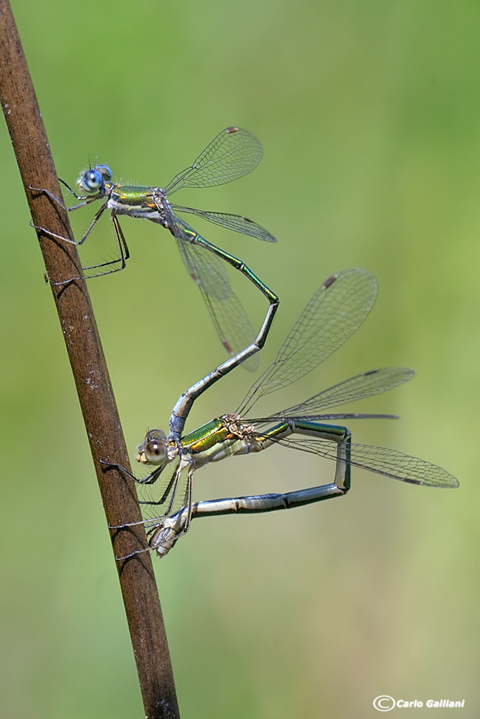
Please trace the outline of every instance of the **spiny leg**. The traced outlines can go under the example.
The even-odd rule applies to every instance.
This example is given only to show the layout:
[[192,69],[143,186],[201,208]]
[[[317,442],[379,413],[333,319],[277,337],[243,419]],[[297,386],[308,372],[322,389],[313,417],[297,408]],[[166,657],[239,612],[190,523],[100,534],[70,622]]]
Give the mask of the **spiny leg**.
[[[107,202],[103,204],[95,214],[93,221],[83,236],[79,241],[54,233],[46,228],[31,224],[36,229],[43,232],[53,238],[61,240],[77,246],[82,245],[89,235],[91,231],[103,213],[107,206]],[[97,197],[93,197],[86,199],[79,204],[70,207],[66,206],[64,202],[53,193],[46,189],[34,188],[29,188],[47,195],[52,200],[68,212],[71,212],[90,204],[98,199]],[[71,189],[67,186],[70,191],[79,199],[84,199],[83,197],[75,195]]]
[[147,500],[143,500],[139,501],[139,504],[143,504],[151,506],[162,506],[165,502],[171,491],[176,477],[177,470],[175,470],[170,479],[164,492],[162,496],[159,501]]
[[[126,263],[130,256],[125,237],[118,220],[112,211],[111,217],[115,230],[120,256],[115,259],[89,266],[82,267],[83,271],[111,266],[120,263],[120,266],[106,271],[91,275],[81,275],[77,277],[73,277],[63,281],[52,283],[56,286],[60,286],[75,281],[103,276],[125,269]],[[61,240],[80,247],[86,240],[104,212],[107,208],[108,200],[99,208],[86,232],[78,241],[52,232],[46,228],[40,226],[32,225],[35,229],[43,232],[52,238]],[[98,196],[86,198],[75,193],[69,185],[62,180],[60,180],[76,199],[83,200],[78,204],[70,207],[66,206],[64,202],[54,194],[45,189],[35,188],[30,189],[42,192],[68,212],[76,210],[98,200]]]
[[[108,275],[125,269],[126,263],[130,256],[126,240],[117,217],[112,212],[111,217],[115,230],[120,253],[120,257],[101,263],[90,266],[83,266],[82,270],[86,270],[97,269],[113,265],[120,263],[120,266],[114,268],[106,271],[90,275],[82,275],[78,277],[73,277],[68,280],[54,283],[56,285],[62,285],[74,281],[85,279],[90,279]],[[83,243],[86,238],[87,234],[80,241],[73,243],[78,245]],[[88,230],[88,234],[95,223],[100,215],[97,213],[98,216]],[[106,209],[104,205],[101,210]]]
[[132,552],[130,554],[119,557],[115,555],[115,560],[119,562],[122,561],[133,558],[139,554],[152,550],[150,546],[146,546],[148,547],[143,547]]
[[141,478],[137,478],[134,474],[122,465],[118,463],[112,462],[106,460],[100,459],[99,462],[107,468],[112,468],[116,469],[134,481],[139,484],[151,484],[155,482],[163,470],[164,466],[157,467],[157,468],[145,477]]
[[[125,524],[118,527],[110,527],[110,529],[121,529],[140,524],[157,523],[147,531],[147,535],[151,535],[148,547],[136,550],[129,554],[122,557],[116,557],[116,561],[123,561],[146,551],[155,550],[162,556],[167,553],[177,540],[187,532],[190,526],[190,520],[192,509],[192,493],[193,467],[189,468],[187,483],[187,488],[185,498],[186,504],[182,510],[187,516],[182,515],[180,525],[176,518],[173,523],[168,515],[173,504],[179,478],[181,471],[179,466],[173,476],[169,484],[170,487],[174,477],[178,475],[168,508],[164,515],[156,518],[139,522]],[[181,528],[179,532],[177,525]],[[154,502],[150,504],[158,504]]]
[[171,516],[167,517],[153,533],[149,543],[151,549],[156,551],[160,557],[165,556],[181,537],[187,533],[190,527],[192,514],[193,478],[194,469],[190,467],[188,474],[187,488],[186,493],[186,505],[178,512]]
[[44,188],[37,188],[29,185],[29,189],[32,191],[47,195],[50,199],[59,205],[68,212],[74,211],[91,203],[97,200],[99,197],[77,195],[67,183],[60,178],[58,178],[59,180],[77,200],[81,200],[79,204],[71,206],[67,206],[63,200],[50,191]]
[[161,522],[170,512],[174,504],[176,497],[181,475],[186,465],[186,464],[179,463],[174,472],[161,499],[157,502],[142,502],[142,504],[156,505],[160,505],[164,504],[169,494],[171,495],[166,509],[163,514],[153,518],[139,520],[134,522],[125,523],[116,526],[110,525],[109,529],[121,529],[133,526],[153,524]]

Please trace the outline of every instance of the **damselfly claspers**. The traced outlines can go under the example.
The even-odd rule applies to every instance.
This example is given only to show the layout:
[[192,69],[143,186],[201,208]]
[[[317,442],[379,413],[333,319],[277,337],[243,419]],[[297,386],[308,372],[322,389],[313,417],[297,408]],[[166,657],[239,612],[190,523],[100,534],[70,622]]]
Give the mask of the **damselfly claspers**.
[[[248,512],[264,512],[300,506],[345,494],[350,488],[351,466],[356,467],[409,483],[434,487],[455,488],[459,481],[440,467],[392,449],[352,443],[349,428],[325,422],[354,419],[394,418],[390,415],[325,412],[331,408],[383,393],[411,379],[415,372],[405,368],[385,368],[362,373],[322,391],[302,403],[267,416],[251,419],[248,414],[253,406],[261,397],[288,385],[308,373],[334,353],[361,325],[374,303],[377,287],[375,278],[366,271],[355,269],[335,274],[320,286],[291,330],[272,364],[251,387],[236,413],[222,415],[183,437],[172,431],[168,437],[160,430],[148,431],[136,460],[156,467],[148,476],[135,481],[142,483],[153,483],[169,463],[178,458],[178,464],[160,500],[146,504],[166,505],[165,512],[160,516],[143,521],[148,531],[150,548],[163,556],[189,528],[192,517]],[[283,446],[305,451],[336,462],[333,482],[288,493],[229,498],[192,503],[192,478],[196,469],[231,456],[258,452],[272,446]],[[187,470],[186,492],[181,510],[172,513],[181,476]],[[113,529],[120,529],[133,525],[127,524]],[[169,424],[175,425],[175,415]]]
[[[193,164],[175,176],[164,188],[116,184],[112,180],[112,173],[108,165],[98,164],[82,172],[77,183],[84,194],[77,194],[65,181],[59,180],[80,203],[67,208],[63,201],[48,190],[31,188],[42,192],[70,212],[100,200],[104,200],[82,238],[76,241],[55,234],[44,228],[36,227],[52,237],[79,245],[83,244],[104,212],[109,209],[118,242],[119,256],[113,260],[82,268],[84,272],[91,270],[104,270],[99,272],[54,283],[58,285],[84,278],[102,276],[124,269],[130,254],[117,216],[123,215],[150,220],[168,229],[175,238],[183,261],[190,276],[199,287],[218,335],[227,352],[233,357],[248,346],[256,346],[245,366],[249,369],[256,369],[258,359],[252,356],[264,344],[279,301],[277,296],[239,259],[207,241],[178,216],[178,212],[189,213],[236,232],[270,242],[277,241],[268,231],[244,216],[199,210],[184,206],[171,204],[167,198],[183,188],[207,188],[231,182],[251,172],[260,162],[263,152],[261,143],[252,133],[237,127],[227,127],[202,151]],[[232,290],[223,262],[227,263],[246,276],[267,298],[269,305],[263,325],[256,339],[249,320],[240,302]]]

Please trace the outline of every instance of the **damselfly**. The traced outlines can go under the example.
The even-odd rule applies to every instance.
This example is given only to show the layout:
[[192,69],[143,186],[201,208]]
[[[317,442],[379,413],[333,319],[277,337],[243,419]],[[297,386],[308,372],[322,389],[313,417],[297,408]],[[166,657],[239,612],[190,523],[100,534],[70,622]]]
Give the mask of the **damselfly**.
[[[79,279],[102,276],[124,269],[130,255],[118,216],[123,215],[150,220],[168,229],[175,238],[183,261],[190,276],[199,287],[221,342],[232,358],[248,346],[255,346],[255,352],[263,346],[279,302],[278,297],[239,259],[207,241],[178,216],[178,212],[189,213],[236,232],[269,242],[277,241],[268,231],[246,217],[233,214],[205,211],[170,203],[167,198],[183,188],[207,188],[231,182],[251,172],[260,162],[263,152],[261,142],[251,133],[238,127],[229,127],[224,130],[202,151],[193,164],[175,176],[164,188],[116,184],[112,180],[112,172],[107,165],[99,164],[82,172],[77,183],[84,194],[77,194],[65,181],[60,181],[80,203],[67,208],[63,201],[47,189],[31,188],[42,192],[70,212],[100,200],[104,201],[84,235],[78,242],[55,234],[44,228],[36,227],[52,237],[79,245],[83,244],[104,212],[109,209],[118,244],[119,256],[112,260],[83,268],[83,272],[94,270],[103,271],[54,283],[60,285]],[[223,262],[229,264],[248,278],[268,300],[269,306],[263,325],[256,339],[249,320],[240,302],[232,290]],[[257,367],[257,358],[253,357],[246,364],[249,370]]]
[[[440,467],[392,449],[352,443],[349,428],[326,422],[355,419],[394,418],[390,415],[328,412],[331,408],[383,393],[411,379],[415,372],[405,368],[386,368],[364,372],[318,393],[302,403],[269,415],[250,419],[248,414],[259,399],[290,384],[314,369],[336,351],[361,325],[374,303],[377,287],[375,277],[364,270],[353,269],[332,276],[317,290],[285,340],[272,364],[252,386],[237,411],[214,419],[193,432],[179,438],[168,437],[160,430],[148,431],[136,460],[157,467],[146,477],[135,481],[143,483],[153,483],[169,463],[178,458],[178,464],[160,500],[149,504],[166,505],[165,512],[160,516],[144,521],[149,533],[149,548],[163,556],[188,529],[193,516],[208,516],[241,512],[265,512],[299,506],[343,495],[350,489],[351,466],[410,483],[434,487],[455,488],[459,481]],[[272,446],[290,447],[333,460],[336,464],[333,482],[288,493],[229,498],[192,503],[192,478],[196,469],[231,456],[258,452]],[[182,475],[186,470],[187,476],[186,491],[182,509],[171,514]]]

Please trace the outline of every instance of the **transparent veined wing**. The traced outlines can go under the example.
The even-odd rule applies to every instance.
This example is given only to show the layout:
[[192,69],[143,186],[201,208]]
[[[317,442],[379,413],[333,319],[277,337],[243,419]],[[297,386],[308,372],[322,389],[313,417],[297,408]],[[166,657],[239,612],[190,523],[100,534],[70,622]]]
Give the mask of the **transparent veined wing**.
[[[207,252],[202,248],[181,240],[177,240],[178,248],[188,272],[199,287],[213,323],[221,342],[230,356],[234,356],[254,342],[255,336],[253,329],[242,305],[231,288],[223,262],[216,256]],[[258,356],[254,355],[241,364],[251,372],[258,368]]]
[[302,403],[274,413],[274,420],[291,416],[301,417],[307,419],[320,418],[322,412],[336,406],[350,403],[386,392],[412,379],[416,375],[413,370],[406,368],[384,368],[365,372],[348,379],[320,392]]
[[173,204],[171,206],[175,212],[181,212],[193,214],[205,220],[242,234],[256,238],[263,241],[272,242],[277,242],[275,237],[262,227],[250,219],[240,215],[225,213],[206,211]]
[[[458,480],[442,468],[424,460],[403,453],[397,450],[369,445],[351,443],[346,451],[350,453],[349,465],[408,483],[433,487],[454,488],[459,486]],[[292,436],[277,441],[279,445],[308,452],[335,461],[337,460],[337,443],[320,438]]]
[[259,398],[288,385],[305,375],[323,362],[341,346],[359,327],[365,319],[374,303],[377,291],[377,282],[373,275],[361,269],[352,269],[334,275],[324,282],[315,293],[296,322],[280,349],[275,360],[251,387],[237,413],[244,415]]
[[184,188],[206,188],[231,182],[251,172],[259,163],[263,154],[263,149],[259,140],[249,131],[235,127],[229,127],[220,132],[195,160],[192,165],[176,175],[164,189],[165,195],[170,195]]
[[192,243],[192,239],[196,237],[197,233],[179,218],[171,212],[169,221],[182,258],[191,277],[204,293],[219,300],[226,300],[232,293],[230,282],[226,271],[225,264],[219,257],[203,248]]

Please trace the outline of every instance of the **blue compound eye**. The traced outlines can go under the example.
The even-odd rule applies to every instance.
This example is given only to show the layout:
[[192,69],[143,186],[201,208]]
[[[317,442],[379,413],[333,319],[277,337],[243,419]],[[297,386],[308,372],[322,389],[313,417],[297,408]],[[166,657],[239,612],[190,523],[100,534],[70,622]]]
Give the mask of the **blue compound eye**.
[[101,172],[96,168],[94,169],[90,169],[83,173],[80,177],[78,181],[79,186],[86,192],[91,194],[96,193],[100,190],[103,184],[104,180]]
[[96,164],[95,169],[99,171],[102,176],[104,180],[109,181],[112,179],[112,172],[110,168],[106,165],[97,165]]

